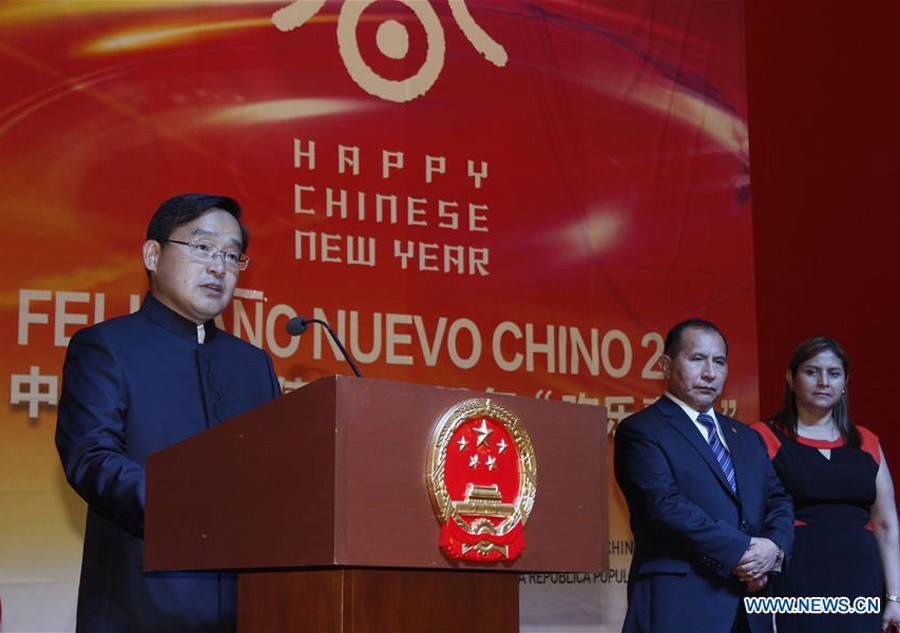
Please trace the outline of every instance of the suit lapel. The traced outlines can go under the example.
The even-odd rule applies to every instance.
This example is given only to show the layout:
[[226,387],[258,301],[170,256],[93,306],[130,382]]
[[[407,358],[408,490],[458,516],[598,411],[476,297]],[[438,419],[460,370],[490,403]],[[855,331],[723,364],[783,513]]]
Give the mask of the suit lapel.
[[[675,430],[679,432],[691,445],[705,462],[728,494],[737,499],[726,478],[721,466],[715,458],[708,443],[688,416],[678,405],[667,398],[663,396],[656,403]],[[726,425],[724,416],[718,416],[724,433],[728,433],[727,438],[730,447],[733,443],[732,438],[737,436]],[[732,460],[735,471],[736,478],[740,476],[732,455]],[[738,489],[740,492],[740,479],[736,479]],[[728,422],[732,422],[729,418]]]
[[742,490],[751,490],[751,482],[747,480],[750,469],[746,460],[747,454],[742,436],[738,433],[737,428],[741,423],[736,420],[722,416],[718,416],[723,429],[723,433],[727,433],[727,439],[733,466],[735,471],[735,475],[739,496]]

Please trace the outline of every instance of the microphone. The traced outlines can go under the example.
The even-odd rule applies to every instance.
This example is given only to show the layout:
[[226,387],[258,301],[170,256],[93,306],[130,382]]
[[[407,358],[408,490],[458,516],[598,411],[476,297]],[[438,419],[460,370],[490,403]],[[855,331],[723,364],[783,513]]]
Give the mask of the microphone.
[[307,330],[310,324],[315,323],[324,326],[351,367],[356,376],[361,378],[362,374],[336,334],[327,322],[314,318],[310,319],[299,316],[288,320],[286,326],[287,332],[292,336],[296,336],[304,334]]
[[304,334],[307,330],[311,320],[298,316],[288,320],[286,324],[286,329],[291,336],[296,336]]

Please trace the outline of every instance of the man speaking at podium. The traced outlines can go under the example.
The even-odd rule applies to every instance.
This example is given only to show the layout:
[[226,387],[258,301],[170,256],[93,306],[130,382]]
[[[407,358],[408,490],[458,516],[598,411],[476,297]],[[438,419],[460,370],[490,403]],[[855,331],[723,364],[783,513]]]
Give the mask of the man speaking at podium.
[[167,632],[172,631],[230,631],[235,629],[236,583],[234,575],[211,572],[146,573],[142,570],[146,456],[281,395],[269,354],[218,329],[213,320],[229,306],[240,272],[249,266],[247,231],[240,222],[241,207],[231,198],[188,193],[163,202],[150,221],[142,253],[151,288],[138,312],[80,330],[70,341],[63,372],[63,387],[59,403],[56,442],[68,482],[89,505],[77,609],[77,631]]
[[735,633],[772,631],[771,616],[746,616],[740,597],[765,587],[768,572],[778,569],[793,540],[793,505],[773,470],[761,438],[754,431],[714,410],[727,378],[727,342],[713,323],[693,318],[674,326],[667,336],[660,365],[668,382],[665,395],[646,409],[622,421],[615,434],[615,476],[628,504],[635,547],[628,584],[628,604],[624,632],[681,633]]

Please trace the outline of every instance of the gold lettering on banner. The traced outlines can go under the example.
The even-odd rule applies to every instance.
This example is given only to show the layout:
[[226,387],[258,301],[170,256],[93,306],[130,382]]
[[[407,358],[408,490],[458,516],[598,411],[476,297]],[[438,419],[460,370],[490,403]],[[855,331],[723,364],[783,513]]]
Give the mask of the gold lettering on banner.
[[[337,36],[340,54],[350,77],[365,91],[382,99],[401,103],[413,100],[426,93],[437,80],[444,65],[446,46],[444,29],[430,2],[426,0],[398,0],[411,10],[425,31],[427,47],[425,61],[416,73],[402,80],[390,80],[374,72],[361,56],[356,33],[362,14],[376,0],[345,0],[341,8],[337,24]],[[509,59],[505,48],[489,36],[473,18],[464,0],[449,0],[450,9],[454,19],[472,46],[495,66],[504,67]],[[380,24],[376,33],[376,45],[381,53],[392,59],[404,59],[409,51],[409,32],[403,24],[393,19],[387,19]],[[325,0],[298,0],[277,11],[272,15],[272,23],[280,30],[286,32],[301,26],[313,17],[325,5]]]

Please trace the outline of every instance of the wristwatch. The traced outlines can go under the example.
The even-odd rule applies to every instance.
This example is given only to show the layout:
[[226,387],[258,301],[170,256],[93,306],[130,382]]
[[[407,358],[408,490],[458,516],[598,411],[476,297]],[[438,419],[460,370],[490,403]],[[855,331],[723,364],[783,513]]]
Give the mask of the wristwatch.
[[782,548],[776,545],[776,556],[775,561],[774,568],[780,570],[784,560],[784,552]]
[[886,594],[885,597],[888,601],[900,603],[900,596],[899,596],[892,594]]

